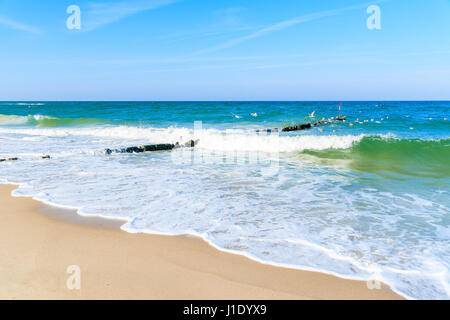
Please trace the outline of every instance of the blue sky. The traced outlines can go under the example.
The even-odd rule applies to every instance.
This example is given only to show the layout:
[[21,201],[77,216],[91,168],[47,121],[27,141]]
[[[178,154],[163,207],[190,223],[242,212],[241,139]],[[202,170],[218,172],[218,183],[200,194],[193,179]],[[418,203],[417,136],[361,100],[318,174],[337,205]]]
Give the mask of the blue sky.
[[[127,1],[39,0],[0,0],[0,100],[422,100],[433,99],[450,100],[450,0],[400,0],[380,1],[348,0],[272,0],[133,0]],[[369,30],[366,25],[367,6],[377,4],[381,10],[381,30]],[[78,5],[81,10],[81,30],[69,30],[66,26],[67,15],[66,10],[69,5]]]

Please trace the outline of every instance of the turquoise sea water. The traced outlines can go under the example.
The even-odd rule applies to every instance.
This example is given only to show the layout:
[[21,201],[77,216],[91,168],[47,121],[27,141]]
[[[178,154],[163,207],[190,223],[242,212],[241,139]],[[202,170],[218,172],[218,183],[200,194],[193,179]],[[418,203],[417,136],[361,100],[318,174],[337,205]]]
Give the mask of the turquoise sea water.
[[[21,184],[15,194],[34,197],[53,204],[78,208],[80,213],[126,219],[123,229],[129,232],[200,235],[217,247],[270,263],[326,272],[353,279],[377,279],[387,282],[398,292],[409,298],[450,298],[450,196],[450,102],[343,102],[342,111],[349,121],[328,123],[308,130],[288,133],[255,133],[259,129],[270,129],[335,117],[338,113],[337,102],[0,102],[0,158],[19,157],[18,161],[0,162],[0,181]],[[200,140],[195,148],[153,153],[104,155],[104,148],[120,148],[145,144],[185,142],[191,139]],[[51,154],[51,160],[40,159],[43,154]],[[315,109],[315,119],[307,116]]]

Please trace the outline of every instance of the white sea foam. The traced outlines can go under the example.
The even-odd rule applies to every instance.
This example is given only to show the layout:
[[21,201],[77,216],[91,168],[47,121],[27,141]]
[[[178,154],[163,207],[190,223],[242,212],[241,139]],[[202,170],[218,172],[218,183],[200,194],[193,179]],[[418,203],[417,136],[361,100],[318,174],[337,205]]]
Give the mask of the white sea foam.
[[228,151],[249,151],[274,152],[285,152],[302,151],[306,149],[317,150],[321,150],[333,148],[340,149],[350,148],[355,142],[359,142],[365,135],[346,135],[342,136],[336,135],[324,135],[280,136],[277,134],[259,134],[245,130],[230,130],[224,131],[212,129],[195,131],[191,129],[183,128],[169,128],[165,129],[147,128],[143,128],[127,126],[112,126],[110,127],[84,128],[38,128],[22,129],[0,128],[0,133],[6,133],[41,136],[46,137],[58,137],[79,136],[109,138],[127,140],[134,140],[152,143],[173,143],[178,142],[182,143],[192,139],[199,139],[198,148],[209,150]]

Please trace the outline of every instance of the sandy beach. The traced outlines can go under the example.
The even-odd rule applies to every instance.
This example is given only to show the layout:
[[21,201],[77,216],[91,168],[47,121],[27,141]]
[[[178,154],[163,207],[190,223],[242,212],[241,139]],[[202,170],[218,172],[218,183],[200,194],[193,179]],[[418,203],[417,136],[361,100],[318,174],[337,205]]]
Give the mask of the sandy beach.
[[[81,217],[73,211],[54,208],[29,198],[12,197],[11,192],[16,186],[0,185],[1,210],[0,241],[0,299],[7,299],[397,299],[401,298],[384,285],[379,289],[368,290],[366,282],[347,280],[324,274],[276,267],[259,263],[245,257],[219,251],[200,239],[184,236],[163,236],[143,234],[130,234],[119,229],[120,221]],[[68,290],[66,283],[68,278],[67,268],[72,265],[79,266],[81,273],[81,289]]]
[[[178,237],[128,233],[120,230],[120,222],[103,219],[82,217],[69,210],[53,208],[29,198],[11,197],[11,192],[16,186],[0,185],[1,210],[0,239],[0,299],[7,299],[396,299],[401,298],[384,285],[378,290],[369,290],[365,282],[347,280],[323,274],[276,267],[259,263],[242,256],[221,252],[200,239],[184,236]],[[67,290],[66,282],[70,274],[65,272],[70,265],[79,265],[81,273],[81,289]]]

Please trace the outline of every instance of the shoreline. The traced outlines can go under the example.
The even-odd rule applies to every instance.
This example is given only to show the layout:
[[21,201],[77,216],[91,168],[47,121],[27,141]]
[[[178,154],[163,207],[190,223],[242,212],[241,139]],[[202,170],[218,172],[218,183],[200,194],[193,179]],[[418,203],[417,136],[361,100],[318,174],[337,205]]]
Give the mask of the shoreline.
[[[27,197],[15,197],[10,194],[18,186],[2,184],[0,188],[0,198],[3,205],[0,211],[0,254],[4,257],[0,263],[0,299],[406,299],[391,290],[388,285],[382,284],[380,289],[369,290],[365,281],[349,280],[323,273],[275,266],[258,262],[243,255],[230,253],[217,249],[202,239],[194,236],[176,236],[135,233],[129,233],[120,229],[123,221],[104,218],[81,216],[74,210],[55,207]],[[81,290],[68,290],[65,283],[70,275],[66,273],[67,266],[79,265],[81,273]]]

